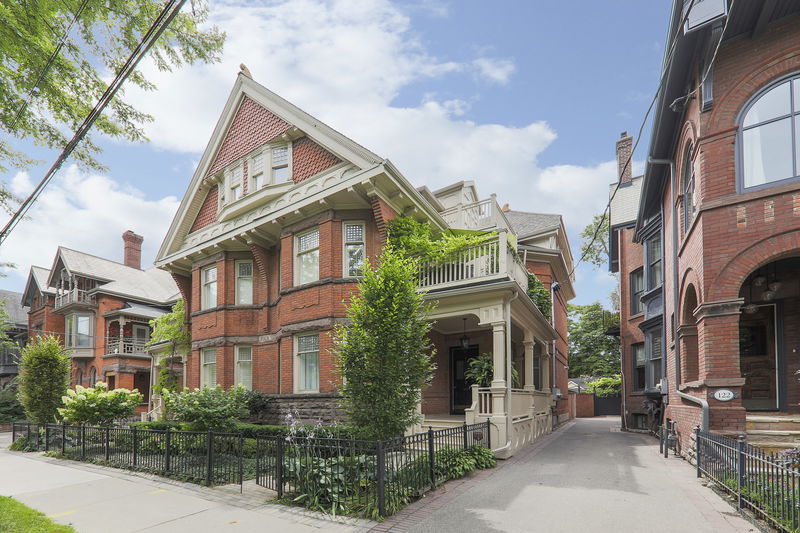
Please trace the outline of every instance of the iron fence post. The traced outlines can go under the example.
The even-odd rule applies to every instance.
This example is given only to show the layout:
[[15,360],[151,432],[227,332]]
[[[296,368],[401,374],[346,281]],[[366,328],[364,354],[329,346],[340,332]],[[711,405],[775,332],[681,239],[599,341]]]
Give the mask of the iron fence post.
[[433,430],[431,426],[429,426],[428,435],[428,444],[429,460],[430,478],[432,491],[436,487],[435,467],[435,459],[434,455],[435,451],[434,442],[434,435]]
[[668,458],[668,454],[669,448],[668,444],[669,440],[669,431],[668,426],[666,423],[663,427],[663,454],[664,458]]
[[742,488],[745,482],[745,436],[741,434],[738,436],[737,447],[737,505],[739,509],[742,509],[744,504],[743,499]]
[[16,441],[17,435],[17,424],[16,422],[12,422],[12,443]]
[[211,485],[213,474],[213,433],[210,429],[207,434],[207,468],[206,483],[209,487]]
[[50,442],[49,436],[49,432],[50,428],[49,423],[45,425],[45,452],[49,452],[49,440]]
[[132,465],[137,467],[138,459],[138,436],[137,427],[131,428],[132,434],[133,443],[132,460]]
[[275,476],[276,478],[276,491],[279,499],[283,497],[284,483],[284,442],[283,437],[277,435],[276,442]]
[[240,489],[240,493],[243,493],[243,466],[244,444],[244,437],[240,432],[239,437],[239,444],[238,465],[238,469]]
[[378,484],[378,510],[381,517],[385,516],[385,456],[384,441],[377,441],[377,462],[378,476],[377,480]]
[[170,472],[171,468],[171,449],[170,451],[171,445],[171,428],[167,427],[166,431],[165,444],[165,454],[164,469],[165,473]]
[[696,477],[700,478],[702,474],[701,473],[701,452],[700,437],[700,425],[698,424],[695,429],[695,449],[696,471]]
[[104,455],[105,461],[107,462],[109,461],[110,453],[110,428],[106,426],[105,430]]
[[66,437],[66,423],[62,423],[62,428],[61,449],[61,456],[65,455]]
[[27,434],[26,438],[27,442],[27,446],[30,446],[31,444],[31,425],[29,421],[27,424]]
[[83,460],[85,459],[86,451],[85,430],[85,424],[81,424],[81,459]]
[[468,447],[468,436],[467,425],[466,420],[463,425],[463,448],[466,450]]
[[487,419],[485,423],[486,425],[486,437],[487,447],[490,451],[492,449],[491,442],[490,421]]

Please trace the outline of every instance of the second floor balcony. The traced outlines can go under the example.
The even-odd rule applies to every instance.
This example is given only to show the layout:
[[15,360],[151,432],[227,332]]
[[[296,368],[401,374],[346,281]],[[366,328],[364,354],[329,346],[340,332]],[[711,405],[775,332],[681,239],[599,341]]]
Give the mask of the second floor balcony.
[[123,356],[127,355],[142,356],[146,356],[146,341],[127,337],[111,337],[106,339],[106,344],[105,355],[118,355]]
[[496,281],[513,280],[526,292],[528,288],[528,271],[514,248],[509,242],[508,233],[500,232],[496,237],[488,239],[484,243],[456,252],[449,260],[432,262],[423,265],[419,277],[419,287],[427,291],[454,288],[466,285]]
[[68,306],[83,306],[94,307],[96,303],[95,295],[89,294],[89,291],[75,288],[70,290],[61,290],[57,293],[55,301],[55,310],[60,310]]
[[470,230],[484,230],[511,231],[511,226],[503,211],[497,203],[495,195],[492,195],[489,199],[481,200],[477,202],[466,204],[460,204],[450,208],[442,212],[441,216],[451,228]]

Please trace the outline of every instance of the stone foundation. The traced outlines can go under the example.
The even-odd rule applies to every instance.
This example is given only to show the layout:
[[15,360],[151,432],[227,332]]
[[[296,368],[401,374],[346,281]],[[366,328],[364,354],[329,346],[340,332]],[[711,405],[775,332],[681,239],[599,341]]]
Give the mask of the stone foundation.
[[273,425],[285,425],[287,421],[287,414],[297,417],[301,424],[315,424],[319,422],[326,425],[336,422],[340,423],[344,422],[344,414],[339,408],[340,395],[333,393],[324,393],[320,394],[301,394],[279,395],[272,396],[269,406],[257,416],[249,420],[254,423]]

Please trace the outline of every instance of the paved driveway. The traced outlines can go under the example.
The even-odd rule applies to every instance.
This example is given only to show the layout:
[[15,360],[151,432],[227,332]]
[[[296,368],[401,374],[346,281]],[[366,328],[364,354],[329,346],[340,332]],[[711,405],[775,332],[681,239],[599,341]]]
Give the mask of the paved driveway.
[[387,531],[439,532],[616,532],[672,532],[679,531],[695,533],[758,531],[738,515],[733,508],[698,480],[692,467],[679,458],[659,456],[657,441],[645,435],[619,432],[619,418],[578,419],[578,420],[525,450],[482,479],[444,488],[452,494],[428,502],[383,524],[376,529]]

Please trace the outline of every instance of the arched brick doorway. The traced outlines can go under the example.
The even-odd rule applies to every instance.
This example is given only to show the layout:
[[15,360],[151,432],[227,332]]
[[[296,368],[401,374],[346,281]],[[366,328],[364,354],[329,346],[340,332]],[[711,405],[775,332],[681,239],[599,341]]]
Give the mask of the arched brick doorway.
[[780,410],[800,412],[800,393],[797,389],[794,374],[800,367],[800,275],[800,257],[790,257],[764,264],[748,275],[741,286],[739,297],[744,299],[739,320],[739,360],[741,375],[746,380],[742,388],[742,405],[749,411],[775,411]]

